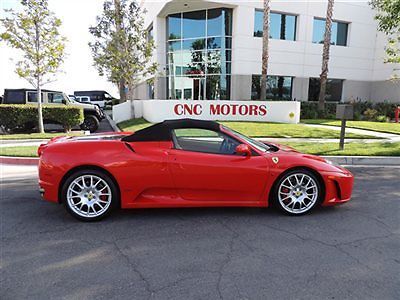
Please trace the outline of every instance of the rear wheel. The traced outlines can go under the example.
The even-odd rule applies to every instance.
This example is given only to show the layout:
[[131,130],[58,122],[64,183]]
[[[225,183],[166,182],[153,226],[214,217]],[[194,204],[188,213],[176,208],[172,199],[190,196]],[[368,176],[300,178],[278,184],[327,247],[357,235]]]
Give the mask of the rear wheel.
[[83,170],[75,173],[70,176],[63,185],[62,194],[62,199],[67,211],[77,219],[85,221],[94,221],[102,219],[110,212],[117,202],[118,193],[115,185],[111,178],[102,172],[95,170]]
[[281,210],[290,215],[301,215],[306,213],[313,209],[322,198],[322,187],[317,177],[311,172],[304,169],[290,171],[284,175],[278,182],[274,190],[276,203]]
[[95,132],[98,128],[100,123],[99,121],[96,117],[92,115],[87,115],[89,116],[85,116],[84,122],[80,126],[82,130],[88,130],[92,133]]

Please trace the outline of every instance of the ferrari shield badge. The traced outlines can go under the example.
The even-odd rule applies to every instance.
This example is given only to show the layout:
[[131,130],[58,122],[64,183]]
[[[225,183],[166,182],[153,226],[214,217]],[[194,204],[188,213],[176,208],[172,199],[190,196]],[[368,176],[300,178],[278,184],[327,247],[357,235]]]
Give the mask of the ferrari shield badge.
[[277,157],[272,157],[272,161],[276,164],[279,162],[279,158]]

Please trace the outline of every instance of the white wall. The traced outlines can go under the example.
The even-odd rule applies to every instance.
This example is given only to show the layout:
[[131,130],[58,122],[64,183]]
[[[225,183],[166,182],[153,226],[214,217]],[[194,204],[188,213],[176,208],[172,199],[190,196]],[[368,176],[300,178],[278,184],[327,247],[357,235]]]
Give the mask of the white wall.
[[113,120],[118,123],[133,118],[138,118],[142,117],[153,124],[167,120],[189,118],[204,120],[247,121],[269,122],[296,123],[300,123],[300,102],[292,101],[228,101],[190,101],[168,100],[155,100],[139,101],[128,101],[125,103],[113,106]]

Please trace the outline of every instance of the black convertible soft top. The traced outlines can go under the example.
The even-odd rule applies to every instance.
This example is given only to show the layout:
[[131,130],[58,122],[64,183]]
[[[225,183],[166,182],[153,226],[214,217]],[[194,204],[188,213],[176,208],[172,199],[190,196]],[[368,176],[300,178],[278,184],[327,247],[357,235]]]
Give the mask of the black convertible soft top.
[[191,128],[195,128],[212,130],[218,132],[220,131],[220,126],[217,122],[213,121],[209,121],[190,119],[181,119],[177,120],[167,120],[163,122],[155,124],[149,127],[143,129],[136,132],[131,135],[122,138],[122,141],[129,142],[152,141],[172,141],[172,136],[171,131],[174,129]]

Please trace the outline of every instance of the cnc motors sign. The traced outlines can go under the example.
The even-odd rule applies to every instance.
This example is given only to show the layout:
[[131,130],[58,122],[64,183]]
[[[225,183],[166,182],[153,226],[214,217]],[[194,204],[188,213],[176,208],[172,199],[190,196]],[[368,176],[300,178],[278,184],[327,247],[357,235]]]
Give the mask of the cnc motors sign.
[[298,123],[300,120],[300,102],[292,101],[187,101],[165,100],[141,100],[143,117],[150,122],[160,122],[164,120],[188,118],[208,120],[235,121],[250,121],[271,122]]

